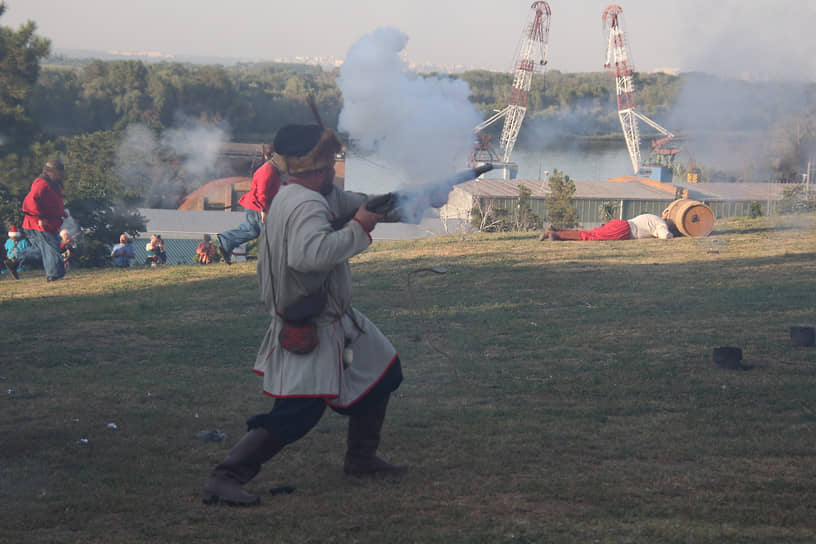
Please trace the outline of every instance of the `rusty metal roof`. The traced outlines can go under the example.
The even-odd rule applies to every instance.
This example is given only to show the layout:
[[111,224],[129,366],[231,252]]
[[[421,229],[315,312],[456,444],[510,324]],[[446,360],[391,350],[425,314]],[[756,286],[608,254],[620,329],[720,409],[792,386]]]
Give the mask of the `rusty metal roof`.
[[696,184],[689,184],[675,183],[675,185],[689,190],[689,198],[697,200],[747,201],[781,200],[783,196],[783,189],[786,185],[771,183],[745,183],[708,182]]

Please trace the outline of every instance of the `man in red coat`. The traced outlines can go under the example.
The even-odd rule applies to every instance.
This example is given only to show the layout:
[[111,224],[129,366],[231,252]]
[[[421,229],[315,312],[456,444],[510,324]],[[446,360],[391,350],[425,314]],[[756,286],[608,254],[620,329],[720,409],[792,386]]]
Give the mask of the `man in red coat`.
[[60,238],[58,234],[66,214],[63,201],[62,184],[64,177],[64,164],[58,159],[53,159],[46,162],[41,174],[33,183],[29,192],[23,201],[22,210],[24,214],[23,230],[32,247],[17,253],[17,258],[4,260],[6,266],[14,279],[19,279],[17,269],[28,260],[41,260],[45,270],[47,281],[57,281],[65,275],[65,269],[60,250]]
[[219,252],[226,263],[231,265],[231,256],[233,249],[248,241],[255,239],[260,235],[265,217],[272,200],[279,190],[281,183],[280,171],[270,158],[253,174],[250,190],[239,199],[239,204],[247,209],[245,221],[234,229],[217,234]]

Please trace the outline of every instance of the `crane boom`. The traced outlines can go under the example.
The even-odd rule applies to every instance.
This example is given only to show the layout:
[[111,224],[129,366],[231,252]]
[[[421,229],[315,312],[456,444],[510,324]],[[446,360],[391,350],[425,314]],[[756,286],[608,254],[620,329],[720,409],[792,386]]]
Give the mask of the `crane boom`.
[[534,12],[531,23],[527,26],[522,35],[520,47],[516,59],[512,95],[507,111],[500,141],[500,147],[504,162],[509,162],[527,109],[533,76],[536,71],[543,71],[547,63],[548,41],[551,12],[549,4],[545,1],[536,1],[531,4],[531,8]]
[[500,119],[504,118],[509,110],[511,106],[508,106],[501,110],[496,110],[495,114],[486,120],[475,127],[474,126],[473,132],[476,133],[480,132]]
[[635,175],[639,172],[641,164],[640,137],[638,125],[638,120],[642,121],[667,137],[676,137],[670,131],[641,113],[635,110],[635,101],[633,77],[634,69],[631,62],[627,43],[623,28],[623,11],[621,7],[613,4],[608,6],[603,13],[602,19],[608,32],[607,47],[605,58],[605,68],[613,70],[616,80],[616,88],[618,113]]
[[664,135],[668,137],[674,138],[675,136],[673,133],[656,122],[652,120],[646,116],[638,112],[633,110],[633,114],[638,118],[649,125],[656,130]]
[[[504,119],[500,142],[501,162],[509,166],[511,158],[528,105],[533,76],[536,72],[543,71],[547,65],[548,41],[551,11],[549,4],[544,0],[533,1],[530,7],[533,11],[531,22],[525,28],[522,34],[518,51],[514,60],[514,76],[511,96],[508,105],[474,128],[473,132],[478,133],[499,120]],[[479,144],[471,162],[479,163],[478,154],[486,153],[492,157],[494,155],[489,136],[479,134]],[[499,162],[496,167],[502,167]]]

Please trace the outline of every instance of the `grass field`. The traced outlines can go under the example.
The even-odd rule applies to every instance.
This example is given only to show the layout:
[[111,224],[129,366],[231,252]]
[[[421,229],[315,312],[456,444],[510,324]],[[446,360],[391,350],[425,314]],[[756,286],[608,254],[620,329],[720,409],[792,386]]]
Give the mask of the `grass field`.
[[[0,403],[0,541],[12,543],[376,543],[690,543],[808,543],[816,541],[816,347],[794,347],[788,333],[792,325],[816,325],[816,216],[719,221],[709,238],[612,242],[538,242],[535,234],[459,235],[416,241],[377,243],[353,261],[356,306],[382,328],[400,352],[406,379],[391,401],[381,449],[383,457],[412,467],[403,478],[356,479],[342,475],[346,420],[330,411],[311,433],[276,456],[246,488],[264,496],[259,508],[205,507],[199,492],[211,468],[243,433],[245,418],[272,407],[250,367],[268,320],[259,303],[253,263],[156,269],[70,271],[65,282],[46,283],[41,271],[24,273],[20,281],[0,280]],[[721,346],[741,347],[746,370],[728,370],[713,364],[712,349]],[[224,442],[201,442],[196,433],[217,429],[230,435]],[[296,486],[294,494],[271,496],[265,490],[280,485]],[[444,265],[446,275],[422,270]]]

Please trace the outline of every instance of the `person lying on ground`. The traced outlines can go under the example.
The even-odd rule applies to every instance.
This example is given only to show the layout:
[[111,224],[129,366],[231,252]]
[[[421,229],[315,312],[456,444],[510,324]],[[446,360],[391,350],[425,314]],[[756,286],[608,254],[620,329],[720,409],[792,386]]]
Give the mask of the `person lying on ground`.
[[665,220],[656,215],[650,214],[643,214],[629,220],[614,219],[597,228],[590,230],[575,230],[547,228],[538,240],[570,241],[624,240],[650,238],[669,239],[673,237]]

